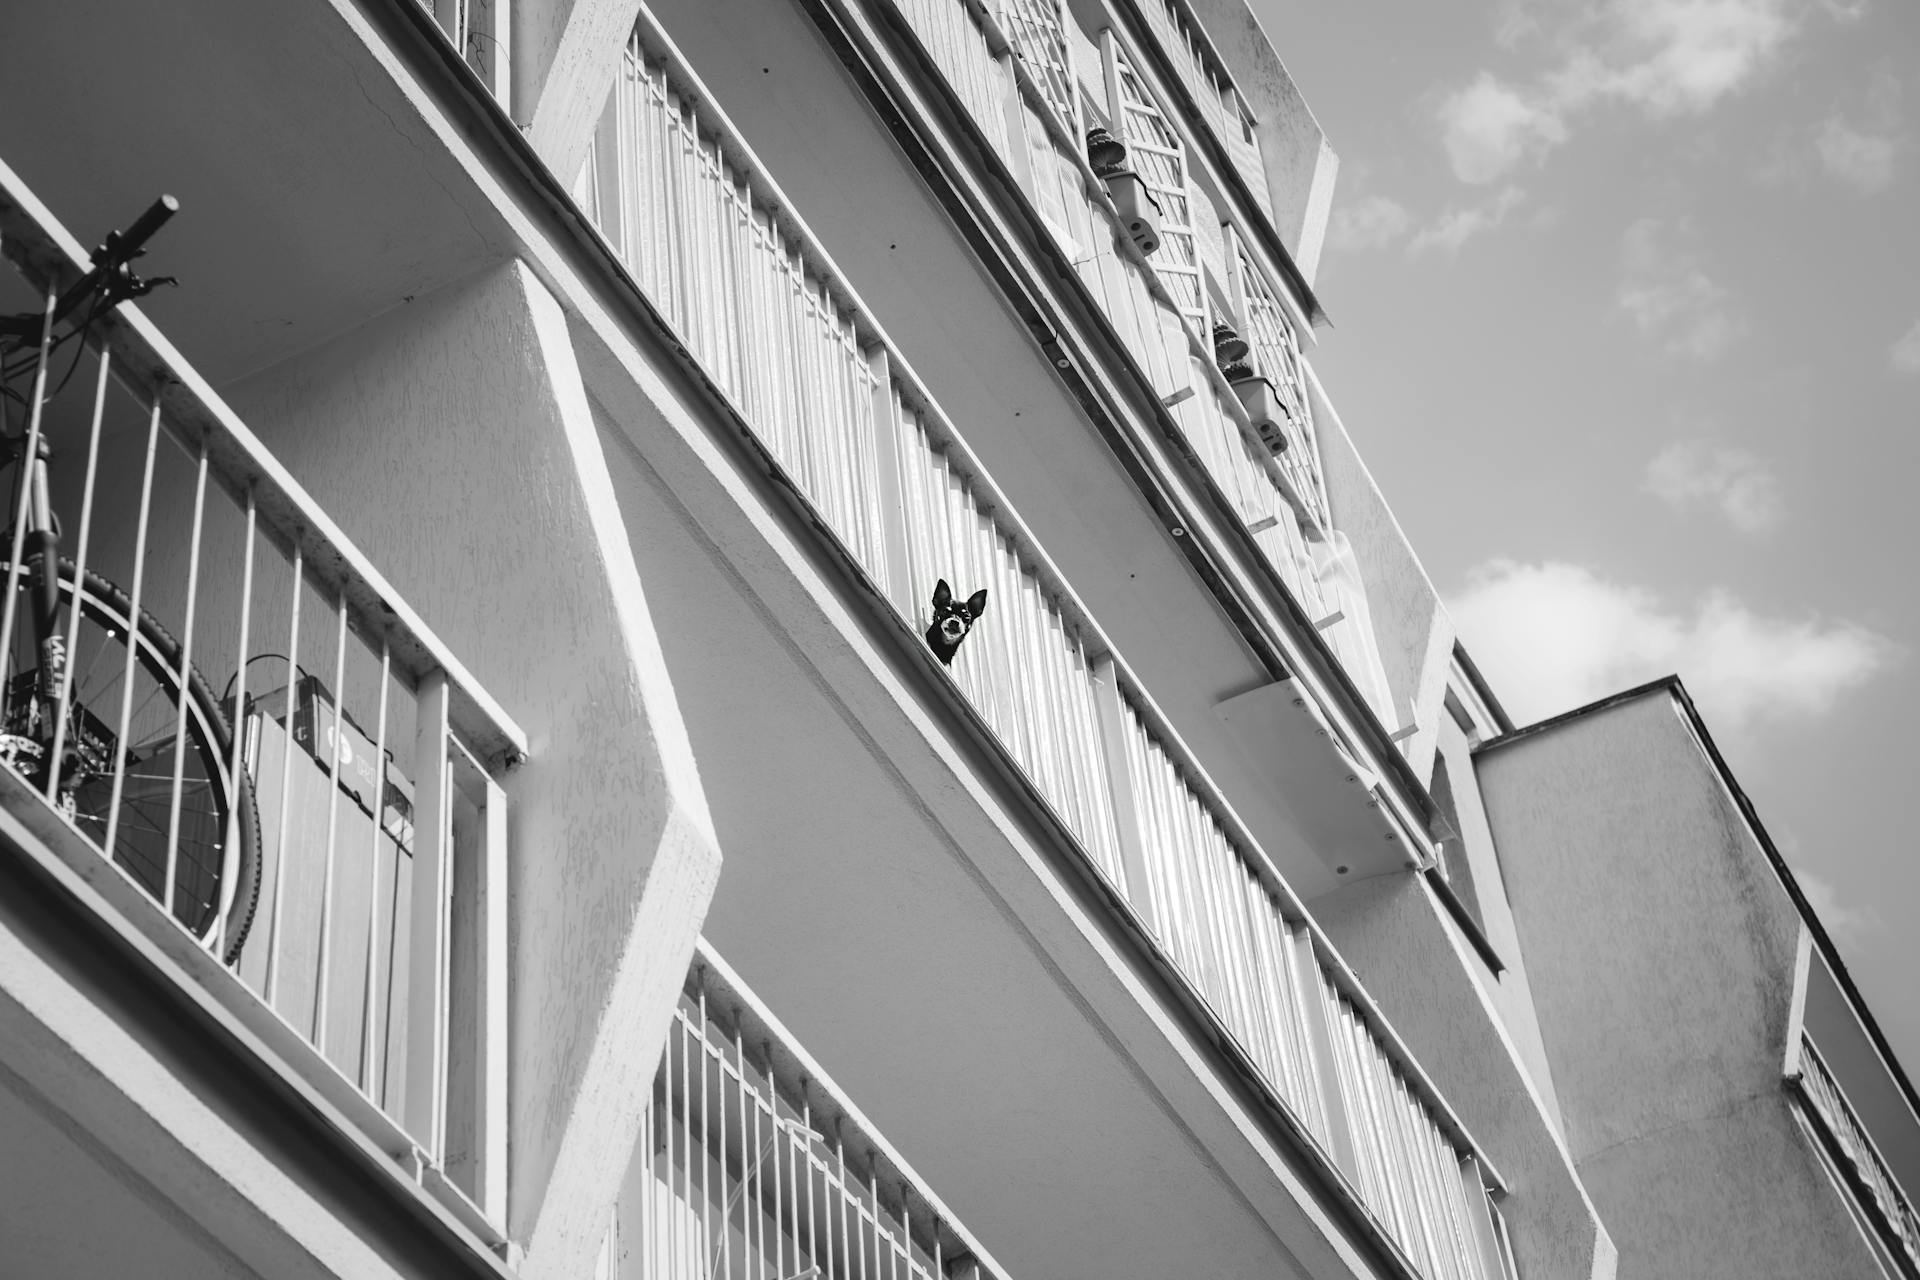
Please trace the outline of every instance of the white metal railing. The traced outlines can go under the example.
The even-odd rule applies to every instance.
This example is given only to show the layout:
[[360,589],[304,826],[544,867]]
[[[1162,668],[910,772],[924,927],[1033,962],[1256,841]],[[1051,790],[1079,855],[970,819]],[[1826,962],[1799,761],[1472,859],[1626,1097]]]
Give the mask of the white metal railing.
[[1155,201],[1160,215],[1160,242],[1152,267],[1172,297],[1177,309],[1199,335],[1208,333],[1205,288],[1199,252],[1195,194],[1185,144],[1111,27],[1102,34],[1101,47],[1109,116],[1118,137],[1126,144],[1128,165],[1138,172]]
[[[1287,1110],[1354,1182],[1397,1245],[1431,1278],[1499,1276],[1497,1265],[1463,1269],[1463,1223],[1492,1213],[1471,1144],[1327,942],[1183,748],[1065,582],[764,174],[644,9],[621,82],[576,188],[582,205],[669,325],[875,587],[918,629],[939,579],[960,599],[985,588],[987,607],[948,668],[957,688],[1094,867],[1131,907],[1171,964]],[[1176,355],[1199,386],[1217,449],[1235,457],[1247,511],[1286,516],[1285,500],[1245,434],[1223,416],[1232,398],[1183,340]],[[1313,575],[1294,525],[1269,527],[1292,575]],[[791,326],[769,341],[769,300],[797,298]],[[801,387],[844,387],[812,413]],[[1149,297],[1145,276],[1114,276]],[[1186,331],[1168,307],[1172,333]]]
[[1276,387],[1285,421],[1281,424],[1288,445],[1278,460],[1295,500],[1324,528],[1332,528],[1318,436],[1300,354],[1298,336],[1285,306],[1234,236],[1231,243],[1232,285],[1239,316],[1244,319],[1256,370]]
[[1078,83],[1067,38],[1069,22],[1074,21],[1065,9],[1065,0],[999,0],[998,17],[1013,46],[1014,55],[1024,62],[1042,96],[1074,135],[1079,135],[1080,116]]
[[901,400],[898,407],[899,469],[907,555],[907,602],[929,601],[942,574],[954,577],[968,589],[988,588],[988,608],[967,639],[968,657],[951,668],[957,683],[1096,861],[1111,873],[1119,867],[1118,831],[1102,749],[1095,665],[1080,634],[1050,594],[1041,575],[985,509],[965,470],[930,432],[927,412]]
[[947,78],[974,121],[997,152],[1006,148],[1003,105],[1012,85],[1012,70],[1005,57],[1004,36],[992,25],[983,5],[962,0],[896,0],[895,9],[903,16],[946,73]]
[[511,110],[511,53],[512,17],[510,0],[417,0],[418,4],[431,16],[462,59],[475,73],[504,109]]
[[1826,1133],[1863,1194],[1861,1198],[1885,1234],[1897,1245],[1909,1272],[1920,1271],[1920,1214],[1887,1164],[1809,1036],[1802,1034],[1800,1049],[1800,1073],[1796,1083],[1811,1112]]
[[[7,432],[16,447],[0,647],[6,658],[0,801],[48,807],[122,876],[131,925],[174,942],[212,990],[294,1068],[482,1230],[499,1226],[504,1210],[505,801],[497,776],[525,756],[525,736],[299,485],[140,313],[82,305],[69,322],[41,324],[8,358]],[[0,246],[18,274],[0,281],[0,296],[47,317],[88,257],[5,165],[0,164]],[[36,517],[45,502],[61,542],[60,611],[49,621],[32,599],[43,584]],[[54,448],[43,484],[27,466],[45,441]]]
[[592,1280],[988,1280],[977,1245],[957,1231],[950,1215],[885,1145],[703,940],[674,1016],[631,1162],[595,1267]]
[[626,50],[623,66],[575,195],[634,276],[723,389],[758,427],[762,441],[872,576],[886,579],[885,541],[878,520],[879,448],[874,425],[875,376],[850,309],[836,296],[833,281],[809,262],[810,248],[785,225],[780,209],[760,195],[740,172],[636,35]]

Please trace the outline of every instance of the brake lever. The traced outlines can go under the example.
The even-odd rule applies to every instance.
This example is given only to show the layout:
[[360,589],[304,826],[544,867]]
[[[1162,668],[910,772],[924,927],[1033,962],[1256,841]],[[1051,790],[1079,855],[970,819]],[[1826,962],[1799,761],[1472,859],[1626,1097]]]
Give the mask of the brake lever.
[[159,286],[178,287],[179,282],[176,277],[168,275],[145,279],[137,277],[130,278],[126,286],[126,298],[144,298]]

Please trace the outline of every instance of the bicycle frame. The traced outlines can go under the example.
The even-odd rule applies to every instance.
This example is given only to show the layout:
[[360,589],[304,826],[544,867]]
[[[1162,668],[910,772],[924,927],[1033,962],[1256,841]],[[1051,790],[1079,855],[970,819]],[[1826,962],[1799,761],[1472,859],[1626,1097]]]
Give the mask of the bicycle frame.
[[50,705],[58,704],[66,667],[65,639],[56,623],[59,606],[59,535],[53,517],[49,488],[49,445],[43,432],[37,438],[34,458],[21,460],[30,469],[27,481],[27,524],[21,543],[22,570],[33,575],[31,619],[39,662],[38,693]]

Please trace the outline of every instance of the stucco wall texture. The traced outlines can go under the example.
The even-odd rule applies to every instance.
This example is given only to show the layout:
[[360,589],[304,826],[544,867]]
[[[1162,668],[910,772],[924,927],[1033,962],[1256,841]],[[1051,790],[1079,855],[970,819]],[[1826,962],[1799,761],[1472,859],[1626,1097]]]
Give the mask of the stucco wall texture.
[[1666,684],[1482,749],[1476,758],[1571,1151],[1588,1192],[1620,1247],[1620,1277],[1746,1280],[1875,1277],[1881,1272],[1792,1110],[1782,1071],[1801,918]]

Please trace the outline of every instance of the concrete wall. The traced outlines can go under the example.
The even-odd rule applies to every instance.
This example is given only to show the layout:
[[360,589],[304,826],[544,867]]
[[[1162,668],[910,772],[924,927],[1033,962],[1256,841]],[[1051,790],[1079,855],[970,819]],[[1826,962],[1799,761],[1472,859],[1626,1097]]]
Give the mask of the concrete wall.
[[1253,111],[1275,226],[1282,241],[1309,284],[1313,282],[1325,240],[1339,164],[1338,158],[1247,0],[1192,0],[1192,7]]
[[1481,930],[1505,968],[1497,975],[1473,952],[1469,970],[1492,1003],[1553,1127],[1560,1132],[1562,1122],[1548,1058],[1540,1031],[1522,947],[1507,894],[1498,850],[1494,843],[1466,734],[1448,713],[1440,717],[1438,759],[1444,761],[1459,828],[1460,866],[1470,884],[1455,888],[1471,901]]
[[514,262],[422,299],[234,388],[232,402],[529,733],[531,762],[506,778],[510,809],[510,1235],[528,1246],[528,1275],[574,1275],[589,1262],[633,1142],[656,1054],[717,875],[719,856],[700,780],[615,501],[559,305]]
[[1480,751],[1479,771],[1571,1150],[1582,1178],[1621,1250],[1621,1277],[1737,1278],[1876,1275],[1870,1252],[1791,1111],[1781,1072],[1801,920],[1669,690],[1663,687]]

